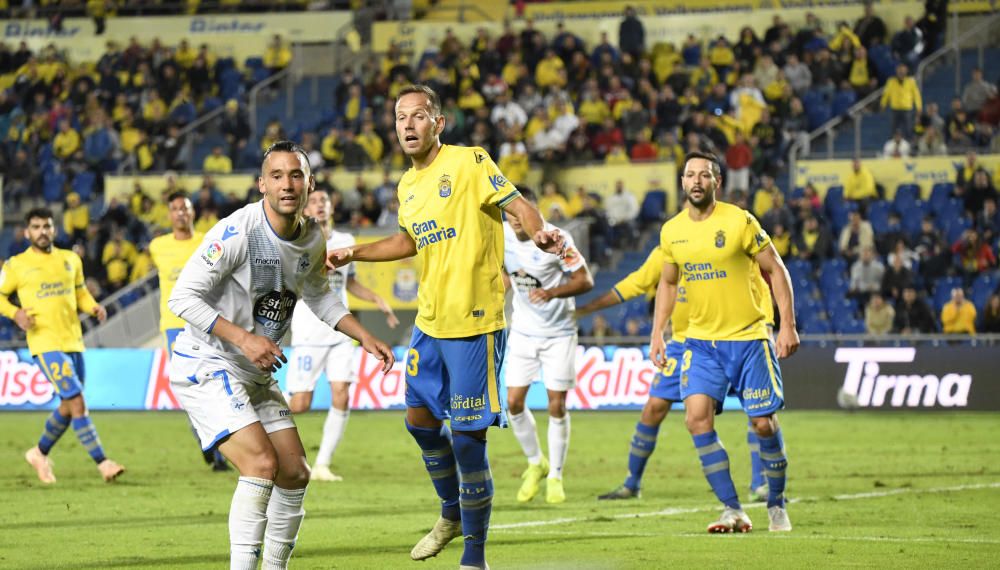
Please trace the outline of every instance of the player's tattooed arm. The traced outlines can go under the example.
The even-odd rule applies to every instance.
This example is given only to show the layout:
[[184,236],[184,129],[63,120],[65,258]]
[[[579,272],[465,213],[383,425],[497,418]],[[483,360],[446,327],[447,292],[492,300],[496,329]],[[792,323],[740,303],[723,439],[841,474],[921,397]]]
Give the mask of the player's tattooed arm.
[[773,245],[769,244],[766,248],[760,251],[755,257],[762,270],[768,274],[779,310],[781,327],[778,333],[775,349],[779,358],[784,358],[790,356],[796,352],[800,342],[796,327],[796,320],[794,310],[793,290],[789,274]]
[[667,262],[663,267],[655,299],[655,305],[649,357],[652,362],[659,368],[666,366],[664,337],[667,325],[672,314],[676,301],[677,286],[679,278],[679,267],[673,263]]

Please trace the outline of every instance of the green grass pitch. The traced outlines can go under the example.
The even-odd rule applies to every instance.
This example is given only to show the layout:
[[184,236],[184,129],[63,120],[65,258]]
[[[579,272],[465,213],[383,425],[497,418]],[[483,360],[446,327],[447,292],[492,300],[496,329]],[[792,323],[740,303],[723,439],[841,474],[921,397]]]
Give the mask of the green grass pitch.
[[[646,474],[642,500],[605,503],[594,498],[620,484],[625,474],[627,449],[638,412],[574,412],[571,448],[565,472],[567,503],[555,507],[544,502],[544,492],[528,505],[518,505],[514,498],[525,462],[510,430],[491,430],[489,447],[496,491],[487,558],[493,568],[537,569],[774,567],[951,568],[996,567],[1000,558],[1000,538],[995,533],[1000,513],[1000,415],[984,413],[884,413],[788,412],[781,414],[788,449],[791,533],[768,534],[766,510],[760,503],[746,507],[757,528],[750,535],[707,535],[703,530],[719,510],[702,474],[679,412],[668,416]],[[181,413],[97,413],[93,415],[108,454],[129,469],[118,483],[105,484],[70,431],[52,452],[58,484],[43,488],[22,456],[41,431],[44,413],[0,414],[0,498],[0,568],[222,568],[228,561],[227,515],[236,475],[212,473],[203,463]],[[296,568],[456,568],[462,549],[456,541],[438,557],[422,563],[409,561],[408,551],[437,518],[437,499],[399,412],[355,413],[334,459],[334,470],[345,477],[342,483],[312,483],[306,498],[307,513],[291,565]],[[736,486],[745,497],[749,474],[743,415],[726,412],[716,426],[730,453]],[[309,454],[316,453],[324,413],[312,413],[296,418]],[[541,441],[545,448],[545,415],[536,411]]]

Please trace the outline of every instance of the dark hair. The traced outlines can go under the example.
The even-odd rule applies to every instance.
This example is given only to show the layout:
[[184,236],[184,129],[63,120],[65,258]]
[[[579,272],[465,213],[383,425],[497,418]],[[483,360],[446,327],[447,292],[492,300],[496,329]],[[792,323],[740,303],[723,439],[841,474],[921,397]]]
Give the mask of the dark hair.
[[184,190],[176,190],[167,196],[166,203],[168,204],[172,202],[177,199],[190,199],[190,196],[188,192]]
[[262,169],[267,160],[270,155],[275,152],[298,153],[302,160],[302,164],[307,168],[309,168],[309,162],[307,154],[303,147],[293,141],[287,140],[280,140],[269,146],[265,151],[262,160]]
[[719,159],[715,154],[708,152],[704,152],[695,150],[687,153],[684,160],[684,164],[686,167],[687,162],[693,159],[701,159],[708,160],[711,164],[711,171],[717,178],[721,176],[721,168]]
[[442,110],[440,99],[436,92],[429,86],[421,84],[412,84],[404,87],[399,91],[396,99],[397,103],[403,96],[414,93],[422,94],[427,97],[430,105],[430,109],[434,117],[440,116]]
[[39,208],[34,208],[27,212],[24,219],[26,225],[30,225],[30,221],[35,218],[46,219],[54,219],[53,213],[50,209],[42,207],[37,207]]
[[518,190],[522,198],[523,198],[531,202],[537,202],[536,194],[532,188],[525,186],[520,186]]

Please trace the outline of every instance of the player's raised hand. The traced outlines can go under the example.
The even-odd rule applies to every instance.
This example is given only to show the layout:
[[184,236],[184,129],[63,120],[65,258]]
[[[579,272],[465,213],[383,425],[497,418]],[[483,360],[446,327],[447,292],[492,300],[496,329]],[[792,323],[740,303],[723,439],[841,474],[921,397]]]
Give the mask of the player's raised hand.
[[383,373],[388,373],[391,369],[395,362],[395,357],[390,347],[385,343],[370,335],[365,335],[361,340],[362,348],[382,362],[382,367],[381,369]]
[[549,253],[556,254],[562,256],[565,251],[565,239],[558,230],[539,230],[533,235],[533,240],[537,247]]
[[97,305],[91,312],[92,316],[94,316],[99,322],[103,323],[107,318],[107,311],[105,307],[101,305]]
[[247,334],[245,338],[238,347],[248,359],[252,363],[260,370],[268,372],[274,372],[283,365],[287,360],[280,347],[267,337],[251,334]]
[[14,319],[19,328],[27,332],[29,330],[34,327],[35,321],[34,316],[28,313],[26,310],[22,308],[17,311]]
[[662,369],[666,366],[665,349],[665,344],[662,335],[653,335],[651,338],[649,357],[657,369]]
[[779,359],[787,358],[795,353],[800,344],[799,336],[794,327],[783,327],[779,331],[776,343],[776,352]]
[[329,269],[335,269],[351,262],[353,257],[353,249],[349,248],[339,248],[331,251],[327,253],[326,264]]

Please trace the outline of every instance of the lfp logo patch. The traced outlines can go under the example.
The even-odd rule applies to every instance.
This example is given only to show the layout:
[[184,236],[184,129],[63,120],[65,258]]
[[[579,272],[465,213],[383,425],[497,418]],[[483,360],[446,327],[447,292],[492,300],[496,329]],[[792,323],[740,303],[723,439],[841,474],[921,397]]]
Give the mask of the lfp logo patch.
[[204,263],[210,267],[213,267],[221,257],[223,253],[223,244],[217,240],[208,245],[201,255],[201,258]]

